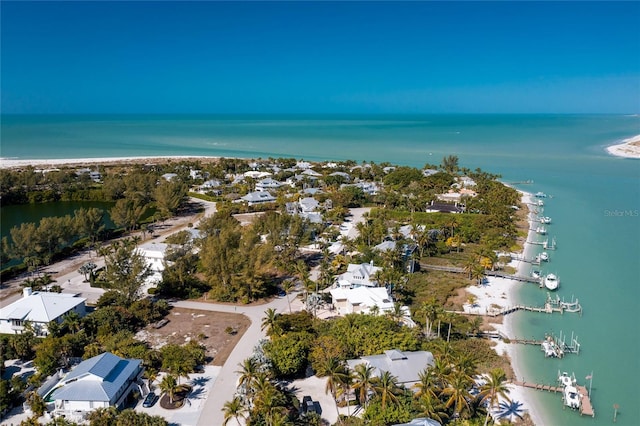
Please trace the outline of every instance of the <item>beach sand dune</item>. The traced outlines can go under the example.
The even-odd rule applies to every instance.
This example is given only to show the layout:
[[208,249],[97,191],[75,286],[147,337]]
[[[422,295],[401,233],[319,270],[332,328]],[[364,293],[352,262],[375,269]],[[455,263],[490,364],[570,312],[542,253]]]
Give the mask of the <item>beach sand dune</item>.
[[619,144],[607,147],[607,151],[612,155],[617,156],[628,158],[633,158],[640,159],[640,135],[627,139],[623,140],[621,144]]

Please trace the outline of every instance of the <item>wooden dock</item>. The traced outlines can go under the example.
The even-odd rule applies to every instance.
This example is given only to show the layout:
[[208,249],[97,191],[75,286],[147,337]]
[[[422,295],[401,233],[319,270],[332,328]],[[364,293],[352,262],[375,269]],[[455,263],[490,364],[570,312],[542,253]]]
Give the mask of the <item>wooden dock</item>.
[[[485,270],[483,275],[504,278],[516,281],[523,282],[534,283],[540,285],[540,278],[536,278],[527,276],[507,274],[502,272],[497,271]],[[463,274],[467,273],[466,268],[450,266],[431,265],[423,263],[420,263],[420,267],[423,269]],[[531,261],[523,260],[536,265],[535,261]]]
[[[580,396],[581,400],[579,411],[581,415],[586,415],[590,416],[595,417],[595,413],[587,390],[584,386],[578,385],[576,387]],[[564,389],[560,386],[556,386],[520,381],[510,381],[514,385],[532,389],[557,393],[559,392],[562,393]]]
[[585,386],[577,385],[578,392],[580,395],[581,400],[580,407],[580,414],[595,417],[595,412],[592,405],[588,392]]
[[558,386],[546,385],[529,382],[519,381],[512,381],[511,383],[517,386],[539,390],[557,393],[558,392],[562,392],[563,388]]

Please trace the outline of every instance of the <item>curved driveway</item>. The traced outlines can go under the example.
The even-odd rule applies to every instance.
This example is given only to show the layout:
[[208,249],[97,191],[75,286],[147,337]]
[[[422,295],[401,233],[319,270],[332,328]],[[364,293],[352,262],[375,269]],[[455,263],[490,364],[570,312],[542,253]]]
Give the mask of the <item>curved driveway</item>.
[[[239,375],[236,371],[240,369],[239,364],[251,355],[257,342],[267,335],[260,329],[265,310],[272,308],[278,312],[283,313],[288,310],[287,297],[277,298],[266,304],[251,306],[239,306],[187,301],[179,301],[171,304],[176,307],[200,310],[233,313],[243,314],[249,318],[251,322],[249,327],[238,342],[221,369],[209,393],[197,423],[198,426],[222,425],[224,421],[223,407],[225,402],[232,399],[236,390],[236,386]],[[297,293],[293,292],[288,296],[291,301],[295,300]]]

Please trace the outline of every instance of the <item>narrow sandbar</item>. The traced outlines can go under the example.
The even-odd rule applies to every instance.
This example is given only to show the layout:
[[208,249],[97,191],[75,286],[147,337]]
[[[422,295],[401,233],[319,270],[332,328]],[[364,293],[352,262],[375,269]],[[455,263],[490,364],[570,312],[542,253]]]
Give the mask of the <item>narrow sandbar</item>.
[[607,147],[607,151],[612,155],[617,156],[628,158],[640,159],[640,135],[639,135],[623,140],[621,144],[618,144]]

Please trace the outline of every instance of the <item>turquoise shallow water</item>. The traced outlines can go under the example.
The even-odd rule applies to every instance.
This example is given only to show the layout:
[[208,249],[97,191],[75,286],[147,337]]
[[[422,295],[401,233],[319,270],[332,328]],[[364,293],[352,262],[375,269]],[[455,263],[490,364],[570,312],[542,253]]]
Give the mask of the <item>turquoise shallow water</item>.
[[[608,156],[604,147],[640,133],[640,116],[506,115],[442,115],[437,116],[238,116],[2,116],[0,156],[7,158],[68,158],[173,155],[204,155],[234,157],[292,157],[309,160],[343,160],[388,162],[420,167],[427,163],[438,164],[444,155],[457,154],[462,166],[500,173],[506,182],[533,180],[533,184],[518,187],[531,192],[541,191],[554,196],[546,202],[545,213],[554,219],[548,230],[557,240],[558,246],[545,270],[559,274],[562,284],[557,294],[566,299],[577,296],[585,309],[582,316],[515,313],[512,318],[518,337],[540,338],[547,332],[576,333],[582,346],[580,356],[570,355],[561,360],[545,359],[538,348],[522,347],[517,350],[517,361],[527,381],[554,383],[558,370],[574,372],[581,384],[588,384],[584,377],[593,372],[592,394],[597,418],[581,418],[578,413],[563,409],[559,395],[534,393],[543,408],[544,425],[610,424],[613,417],[613,404],[620,404],[617,425],[637,425],[640,421],[640,407],[637,390],[640,370],[640,161]],[[544,302],[545,292],[532,285],[521,285],[518,296],[522,302],[539,305]]]

